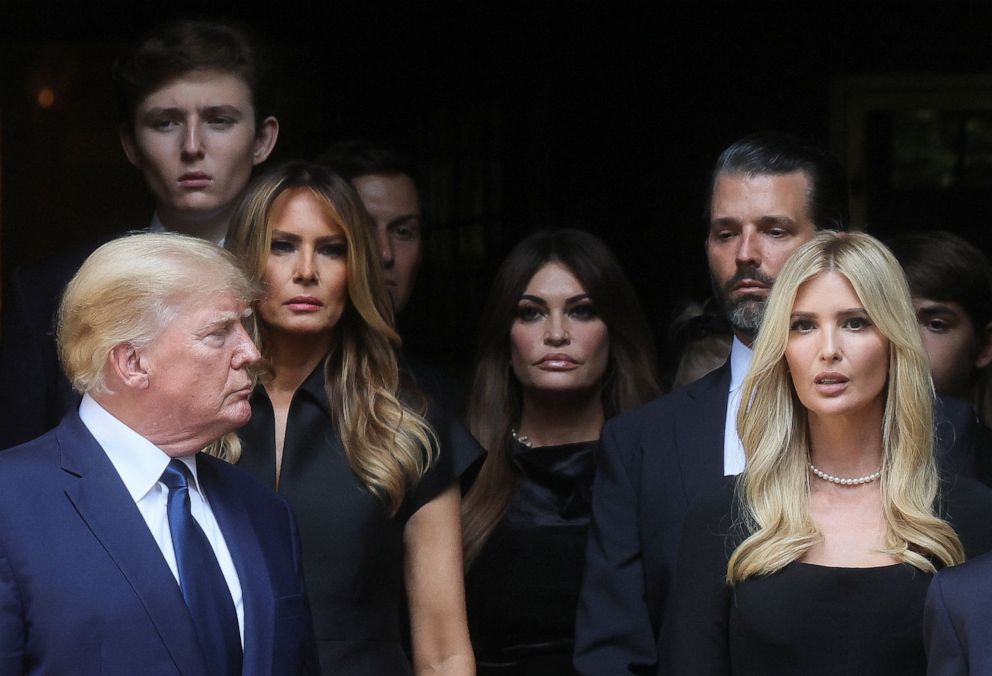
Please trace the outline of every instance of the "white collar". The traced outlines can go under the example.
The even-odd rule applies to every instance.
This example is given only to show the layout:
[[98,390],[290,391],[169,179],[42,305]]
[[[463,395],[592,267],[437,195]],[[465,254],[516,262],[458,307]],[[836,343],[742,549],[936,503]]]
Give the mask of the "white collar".
[[731,376],[730,391],[735,391],[740,389],[749,367],[753,356],[753,351],[745,345],[735,336],[733,339],[730,360]]
[[[82,399],[79,409],[80,419],[103,449],[121,478],[133,500],[137,503],[154,487],[171,459],[167,454],[111,414],[86,393]],[[194,487],[199,493],[195,456],[178,458],[188,466],[194,479]]]

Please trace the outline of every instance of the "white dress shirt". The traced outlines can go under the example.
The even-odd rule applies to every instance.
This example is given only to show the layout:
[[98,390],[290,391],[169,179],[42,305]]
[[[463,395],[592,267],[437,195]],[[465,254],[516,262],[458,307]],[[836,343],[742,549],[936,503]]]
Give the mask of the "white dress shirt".
[[744,450],[738,434],[736,419],[742,396],[741,387],[754,353],[735,336],[732,343],[730,359],[731,378],[725,422],[724,449],[724,474],[728,476],[741,473],[745,466],[745,459]]
[[[156,446],[113,416],[88,395],[84,395],[79,410],[80,419],[101,446],[115,468],[145,521],[178,584],[179,576],[167,513],[168,488],[159,481],[171,458]],[[189,467],[193,478],[188,491],[190,498],[192,516],[204,532],[215,554],[235,605],[243,646],[244,640],[244,611],[241,585],[228,548],[206,497],[199,487],[195,456],[178,458]]]

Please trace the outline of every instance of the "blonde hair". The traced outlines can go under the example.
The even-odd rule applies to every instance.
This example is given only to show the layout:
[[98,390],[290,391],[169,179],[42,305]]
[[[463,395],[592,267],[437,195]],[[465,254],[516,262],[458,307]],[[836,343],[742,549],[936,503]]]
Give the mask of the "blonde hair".
[[[233,216],[225,246],[247,265],[253,279],[261,280],[271,247],[271,211],[278,198],[296,191],[308,191],[320,201],[328,218],[342,229],[346,238],[348,304],[330,339],[325,366],[325,386],[333,422],[339,432],[349,466],[370,492],[380,498],[394,515],[409,491],[418,484],[434,459],[438,443],[434,431],[423,416],[423,406],[417,411],[400,399],[400,379],[396,353],[401,341],[394,327],[391,305],[382,275],[373,226],[351,184],[325,167],[296,161],[273,168],[252,182]],[[266,328],[256,313],[249,320],[249,330],[266,358]],[[277,366],[270,363],[263,366],[271,373]],[[226,458],[235,463],[238,457]]]
[[[120,238],[103,245],[88,257],[66,288],[57,313],[57,343],[60,361],[74,389],[82,393],[98,394],[109,393],[105,378],[105,368],[112,350],[123,343],[143,348],[154,341],[165,327],[182,309],[194,306],[203,299],[232,292],[247,304],[258,297],[258,287],[243,272],[232,255],[209,241],[173,233],[140,233]],[[214,453],[239,452],[235,434],[228,434],[210,446]]]
[[800,557],[820,539],[810,512],[808,466],[810,456],[806,410],[798,400],[784,358],[795,299],[802,284],[827,271],[837,271],[851,283],[872,322],[889,341],[888,373],[882,429],[881,493],[886,531],[883,552],[928,573],[936,569],[929,556],[948,566],[964,560],[963,548],[953,528],[933,511],[940,484],[934,455],[933,388],[905,278],[897,261],[883,245],[867,234],[822,232],[801,247],[784,266],[770,295],[763,323],[754,345],[754,356],[742,389],[742,405],[737,415],[737,423],[746,458],[746,469],[738,480],[737,490],[746,537],[733,553],[727,566],[727,581],[732,584],[754,577],[772,574]]

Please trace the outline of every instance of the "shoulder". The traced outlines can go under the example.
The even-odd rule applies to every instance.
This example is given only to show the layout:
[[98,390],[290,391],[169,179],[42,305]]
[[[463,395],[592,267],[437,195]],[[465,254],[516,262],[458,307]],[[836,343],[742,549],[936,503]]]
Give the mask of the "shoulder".
[[[663,424],[671,424],[674,416],[681,413],[687,407],[708,406],[721,399],[726,400],[729,387],[729,366],[725,365],[694,382],[663,395],[639,407],[623,413],[610,420],[606,425],[617,431],[646,431]],[[720,411],[721,418],[724,411]]]
[[977,481],[964,477],[956,476],[944,480],[940,494],[940,514],[951,524],[961,541],[969,558],[992,550],[992,529],[988,528],[992,520],[992,490]]

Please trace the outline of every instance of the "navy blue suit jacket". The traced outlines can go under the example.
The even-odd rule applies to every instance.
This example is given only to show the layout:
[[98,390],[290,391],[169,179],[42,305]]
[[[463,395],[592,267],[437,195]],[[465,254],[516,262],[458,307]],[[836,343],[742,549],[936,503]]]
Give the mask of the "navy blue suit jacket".
[[959,676],[992,674],[992,571],[992,554],[986,554],[959,566],[944,569],[935,576],[929,588],[924,614],[924,636],[928,662],[927,676]]
[[[723,475],[724,429],[730,381],[730,362],[691,384],[610,420],[604,428],[593,491],[593,504],[583,585],[577,610],[575,653],[575,667],[585,676],[656,673],[658,657],[657,637],[667,609],[683,522],[692,502],[719,482]],[[937,409],[938,456],[944,471],[967,476],[975,476],[975,452],[971,432],[975,416],[965,403],[938,398]]]
[[[179,587],[147,525],[106,454],[72,410],[55,429],[36,440],[0,454],[0,674],[104,674],[120,676],[209,676]],[[197,458],[198,476],[231,553],[243,590],[245,647],[243,675],[319,673],[301,571],[299,543],[294,519],[287,503],[236,467],[202,454]]]

